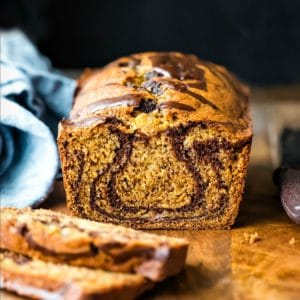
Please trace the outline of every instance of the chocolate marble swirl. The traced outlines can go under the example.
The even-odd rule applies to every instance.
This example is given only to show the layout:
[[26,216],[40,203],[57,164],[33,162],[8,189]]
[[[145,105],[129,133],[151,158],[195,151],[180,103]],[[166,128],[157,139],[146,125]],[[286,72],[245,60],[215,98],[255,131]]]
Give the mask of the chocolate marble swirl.
[[[82,108],[76,111],[72,118],[73,125],[83,125],[86,116],[88,126],[91,122],[90,115],[106,109],[118,107],[122,106],[127,107],[134,106],[138,110],[142,112],[149,113],[156,109],[161,110],[169,109],[173,108],[178,110],[190,112],[196,111],[196,107],[176,101],[170,100],[158,104],[156,98],[164,94],[166,90],[173,90],[192,97],[201,103],[201,105],[206,105],[219,112],[222,113],[221,109],[210,100],[194,90],[204,91],[208,90],[208,83],[205,77],[205,70],[201,66],[209,70],[219,81],[221,86],[215,88],[226,88],[229,84],[240,97],[244,99],[247,97],[241,87],[231,75],[221,69],[217,69],[216,65],[208,61],[204,61],[193,55],[177,55],[171,52],[167,53],[162,52],[151,55],[147,58],[151,61],[151,67],[149,71],[142,75],[139,73],[138,68],[141,62],[135,55],[128,57],[126,61],[120,61],[116,67],[122,68],[130,68],[134,71],[136,75],[132,77],[127,77],[123,85],[131,87],[135,90],[135,93],[130,93],[115,97],[105,98],[91,102]],[[108,82],[104,86],[120,85],[120,83]],[[80,90],[80,85],[76,93],[78,94]]]
[[[184,141],[188,133],[194,128],[200,126],[203,130],[207,129],[210,125],[203,122],[199,123],[191,123],[186,126],[182,126],[167,130],[166,133],[172,144],[172,148],[177,159],[183,162],[194,179],[195,188],[195,193],[190,196],[190,204],[176,208],[164,208],[152,206],[132,206],[126,205],[118,194],[115,187],[116,183],[116,179],[124,170],[127,164],[131,159],[131,155],[134,142],[142,140],[146,142],[148,138],[146,135],[132,134],[127,134],[111,124],[109,131],[113,134],[117,136],[120,146],[115,152],[114,158],[112,162],[106,166],[90,184],[90,208],[109,218],[127,221],[132,221],[143,222],[142,218],[124,216],[122,212],[128,213],[133,215],[139,211],[161,213],[165,211],[174,213],[174,217],[164,217],[164,222],[173,222],[177,220],[190,220],[204,218],[212,218],[223,213],[229,203],[228,198],[228,187],[222,179],[222,171],[224,167],[219,157],[220,151],[238,155],[245,146],[250,144],[249,138],[235,143],[214,138],[203,141],[195,141],[190,148],[184,146]],[[207,183],[204,182],[201,175],[197,169],[197,161],[200,161],[212,168],[216,175],[218,189],[223,189],[227,192],[219,195],[219,206],[213,210],[206,209],[201,215],[197,214],[197,208],[206,207],[205,193],[207,188]],[[81,179],[85,164],[84,152],[79,151],[77,154],[80,165],[77,179],[73,184],[72,188],[76,197],[75,202],[82,216],[86,215],[85,214],[83,203],[80,202],[79,191],[81,184]],[[106,200],[114,212],[109,213],[97,200],[105,198],[101,196],[101,190],[97,189],[102,176],[106,176],[108,173],[110,175],[107,186],[107,196]],[[195,158],[190,154],[196,153]],[[147,222],[152,221],[146,218]],[[181,217],[178,213],[182,213]]]

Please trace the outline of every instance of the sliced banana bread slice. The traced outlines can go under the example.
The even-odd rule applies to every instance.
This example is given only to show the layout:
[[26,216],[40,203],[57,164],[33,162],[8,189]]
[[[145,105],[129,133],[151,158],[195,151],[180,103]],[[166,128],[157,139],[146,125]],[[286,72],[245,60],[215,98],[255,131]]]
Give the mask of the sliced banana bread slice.
[[26,256],[5,250],[0,252],[1,280],[1,288],[14,292],[20,295],[31,297],[35,299],[50,299],[73,300],[102,299],[116,299],[125,300],[134,299],[152,285],[140,275],[134,274],[113,273],[100,270],[96,270],[80,267],[76,267],[63,264],[56,264],[45,262],[35,258],[30,258]]
[[1,208],[0,229],[0,247],[6,249],[40,259],[57,263],[65,263],[70,265],[81,266],[119,272],[138,273],[154,281],[159,281],[177,273],[181,270],[185,262],[188,244],[185,240],[141,232],[132,229],[110,224],[96,222],[69,216],[49,210],[41,209],[31,209]]

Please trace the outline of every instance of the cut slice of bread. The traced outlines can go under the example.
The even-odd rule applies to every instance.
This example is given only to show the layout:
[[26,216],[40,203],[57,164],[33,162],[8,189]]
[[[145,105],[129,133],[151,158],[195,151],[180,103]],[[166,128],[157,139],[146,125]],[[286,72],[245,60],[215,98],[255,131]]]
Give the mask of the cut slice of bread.
[[140,275],[134,274],[115,273],[99,270],[94,270],[82,267],[76,267],[63,264],[55,264],[42,261],[38,259],[33,259],[26,256],[5,250],[1,250],[0,254],[1,276],[1,288],[17,293],[17,294],[38,299],[61,299],[65,300],[108,299],[116,299],[125,300],[134,299],[153,284]]
[[54,211],[42,209],[29,209],[1,208],[0,232],[1,236],[0,247],[15,252],[46,261],[57,263],[64,263],[69,265],[103,269],[109,271],[131,273],[138,273],[153,281],[160,281],[179,272],[185,263],[188,245],[186,240],[146,233],[119,226],[91,221],[68,216]]

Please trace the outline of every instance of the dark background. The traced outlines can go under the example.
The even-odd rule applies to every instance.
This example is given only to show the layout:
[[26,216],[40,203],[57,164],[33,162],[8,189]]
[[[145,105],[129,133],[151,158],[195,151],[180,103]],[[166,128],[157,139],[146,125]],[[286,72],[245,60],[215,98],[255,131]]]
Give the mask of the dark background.
[[134,0],[128,1],[106,0],[87,0],[83,1],[67,0],[1,0],[0,13],[0,26],[6,28],[21,26],[38,45],[39,49],[51,59],[57,68],[80,68],[90,66],[101,66],[122,55],[149,50],[176,50],[184,52],[194,53],[201,57],[224,65],[252,84],[279,84],[300,82],[300,0],[275,0],[271,1],[257,0],[208,0],[204,1],[190,0]]

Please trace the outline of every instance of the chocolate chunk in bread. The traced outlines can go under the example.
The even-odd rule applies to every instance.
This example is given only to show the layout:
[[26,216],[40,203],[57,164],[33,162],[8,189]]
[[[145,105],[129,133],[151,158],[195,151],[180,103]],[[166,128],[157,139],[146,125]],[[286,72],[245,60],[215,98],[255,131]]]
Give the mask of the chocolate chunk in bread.
[[1,250],[0,255],[1,277],[1,288],[14,292],[18,294],[36,299],[55,299],[74,300],[97,299],[123,299],[125,300],[134,299],[144,291],[153,285],[146,280],[141,275],[133,274],[113,273],[100,270],[96,270],[80,267],[76,267],[63,264],[55,264],[43,261],[35,258],[31,259],[23,255],[8,251]]
[[154,281],[159,281],[177,273],[182,269],[186,257],[188,244],[185,240],[150,234],[119,226],[91,221],[68,216],[57,212],[43,209],[29,209],[1,208],[0,231],[0,247],[35,258],[56,263],[65,263],[70,265],[97,268],[114,272],[138,273]]
[[69,118],[61,122],[58,139],[67,203],[73,214],[99,221],[121,224],[130,227],[146,229],[220,229],[228,228],[234,223],[243,194],[252,138],[251,120],[249,115],[248,88],[224,67],[202,60],[195,56],[174,52],[159,53],[149,52],[122,58],[106,66],[99,71],[84,73],[78,83],[79,91],[74,100],[74,105]]

